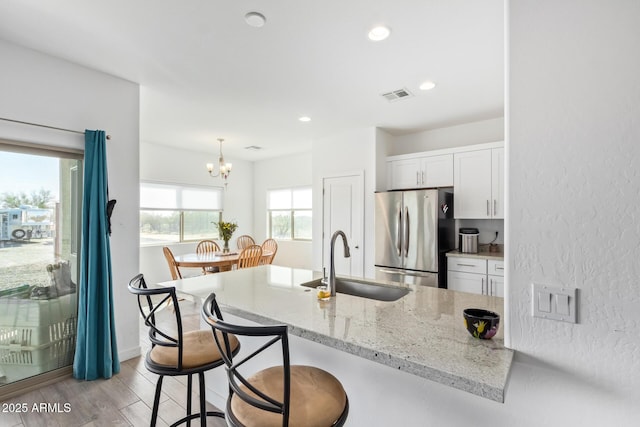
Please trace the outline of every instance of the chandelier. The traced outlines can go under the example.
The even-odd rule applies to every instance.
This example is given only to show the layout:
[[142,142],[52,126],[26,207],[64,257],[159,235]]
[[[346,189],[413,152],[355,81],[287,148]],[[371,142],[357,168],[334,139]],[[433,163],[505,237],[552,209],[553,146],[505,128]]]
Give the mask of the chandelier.
[[214,163],[207,163],[206,167],[211,177],[221,177],[227,186],[227,179],[231,171],[232,167],[232,163],[225,163],[222,151],[222,143],[224,139],[218,137],[219,145],[219,151],[218,166],[216,172],[214,173]]

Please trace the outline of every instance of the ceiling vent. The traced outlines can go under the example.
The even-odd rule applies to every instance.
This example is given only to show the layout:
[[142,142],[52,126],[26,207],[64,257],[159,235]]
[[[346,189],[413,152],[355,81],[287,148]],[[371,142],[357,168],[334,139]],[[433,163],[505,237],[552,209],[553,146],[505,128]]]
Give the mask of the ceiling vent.
[[408,98],[413,96],[414,95],[405,88],[404,88],[397,90],[386,93],[382,93],[384,94],[380,95],[390,102],[393,102],[402,99]]
[[262,147],[253,145],[251,146],[243,147],[247,150],[252,151],[258,151],[262,149]]

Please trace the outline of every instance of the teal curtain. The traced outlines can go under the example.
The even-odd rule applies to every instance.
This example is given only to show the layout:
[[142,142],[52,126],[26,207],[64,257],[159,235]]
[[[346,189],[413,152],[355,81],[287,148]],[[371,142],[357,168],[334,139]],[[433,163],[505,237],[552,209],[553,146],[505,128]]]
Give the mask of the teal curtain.
[[74,378],[92,380],[99,378],[108,378],[119,372],[120,366],[117,351],[112,290],[112,275],[107,208],[108,198],[108,186],[105,131],[86,130],[85,137],[84,183],[82,214],[82,240],[80,258],[80,268],[77,339],[73,370]]

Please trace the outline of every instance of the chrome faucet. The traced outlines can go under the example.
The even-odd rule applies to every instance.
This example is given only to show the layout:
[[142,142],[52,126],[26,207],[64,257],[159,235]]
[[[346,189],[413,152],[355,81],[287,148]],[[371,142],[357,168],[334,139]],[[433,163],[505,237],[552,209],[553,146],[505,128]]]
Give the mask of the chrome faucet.
[[344,257],[346,258],[350,257],[350,251],[347,242],[347,238],[344,232],[338,229],[332,236],[330,243],[330,260],[329,277],[329,281],[328,285],[331,296],[335,296],[336,294],[335,272],[334,257],[335,242],[338,236],[341,236],[342,238],[344,249]]

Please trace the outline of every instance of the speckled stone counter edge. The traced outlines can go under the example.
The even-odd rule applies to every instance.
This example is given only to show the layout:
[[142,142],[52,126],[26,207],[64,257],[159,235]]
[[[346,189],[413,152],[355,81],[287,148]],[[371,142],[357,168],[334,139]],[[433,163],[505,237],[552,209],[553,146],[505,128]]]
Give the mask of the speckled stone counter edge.
[[[369,360],[445,385],[502,403],[504,402],[504,388],[496,387],[461,376],[445,372],[387,354],[351,343],[340,340],[312,331],[292,325],[288,325],[290,334],[321,344],[329,346],[337,350],[362,357]],[[283,324],[274,319],[222,304],[226,312],[262,324]],[[509,363],[512,364],[513,352],[508,352]],[[504,378],[502,383],[506,384],[508,378]]]

